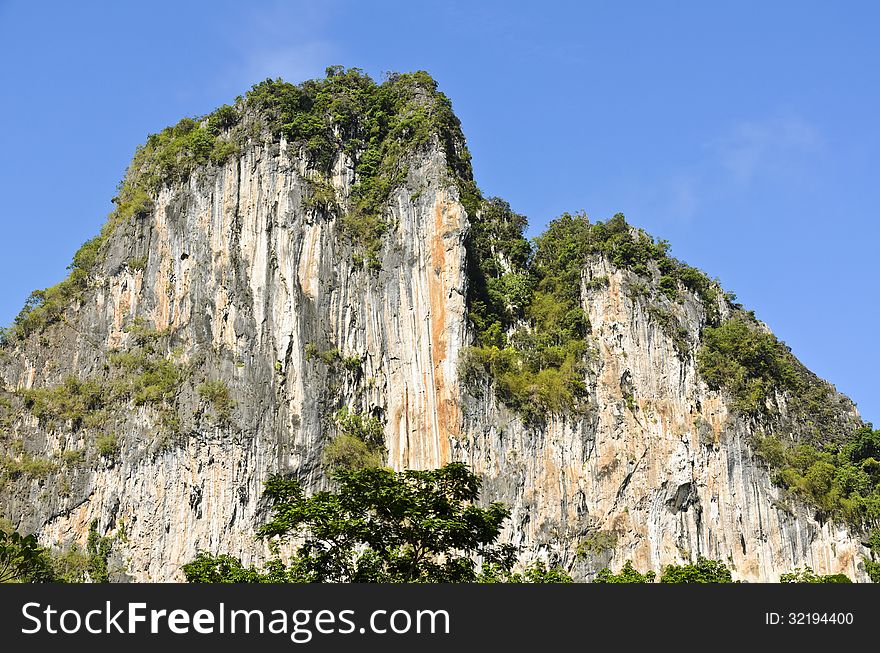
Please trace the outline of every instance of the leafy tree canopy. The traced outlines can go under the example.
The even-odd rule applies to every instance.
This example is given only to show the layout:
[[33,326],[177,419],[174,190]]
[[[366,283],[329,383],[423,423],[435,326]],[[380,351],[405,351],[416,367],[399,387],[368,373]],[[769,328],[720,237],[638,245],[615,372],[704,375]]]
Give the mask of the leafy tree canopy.
[[695,564],[679,565],[669,565],[665,567],[660,578],[660,583],[732,583],[732,577],[730,569],[720,560],[712,560],[700,556]]
[[642,583],[653,583],[657,574],[653,571],[649,571],[643,574],[636,570],[631,561],[627,561],[624,566],[618,574],[614,574],[610,569],[606,568],[600,570],[593,581],[594,583],[617,584]]
[[851,579],[844,574],[818,575],[813,572],[812,568],[808,567],[798,568],[789,573],[780,575],[780,583],[852,583]]
[[[269,541],[277,556],[262,569],[249,568],[231,556],[202,553],[182,569],[189,582],[571,582],[566,573],[535,564],[523,574],[513,574],[514,547],[495,544],[510,511],[499,502],[482,509],[475,504],[479,497],[481,479],[461,463],[451,463],[437,470],[395,472],[381,467],[336,471],[333,475],[337,490],[317,492],[308,498],[297,480],[275,475],[266,482],[265,495],[272,503],[272,518],[258,530],[257,537]],[[288,560],[281,560],[280,544],[291,541],[298,544]],[[484,566],[479,571],[473,559],[481,558]]]
[[52,566],[44,548],[39,545],[34,535],[21,536],[17,531],[6,532],[0,528],[0,583],[15,582],[50,582],[54,580]]
[[[663,570],[658,582],[669,584],[684,583],[733,583],[730,569],[721,560],[712,560],[699,556],[697,562],[693,564],[677,565],[667,565]],[[632,583],[655,583],[656,574],[653,570],[642,573],[635,569],[631,561],[627,561],[619,573],[615,574],[608,568],[602,569],[592,581],[596,583],[611,583],[615,584]]]

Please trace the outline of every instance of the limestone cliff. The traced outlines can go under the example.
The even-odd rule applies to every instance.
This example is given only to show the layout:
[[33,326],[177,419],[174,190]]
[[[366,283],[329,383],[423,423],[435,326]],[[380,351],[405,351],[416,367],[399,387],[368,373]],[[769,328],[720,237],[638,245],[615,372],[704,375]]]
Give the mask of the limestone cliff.
[[[699,295],[683,287],[677,302],[652,293],[661,273],[638,274],[599,254],[589,257],[581,272],[579,302],[590,323],[583,376],[586,410],[550,412],[543,420],[529,420],[498,398],[490,374],[465,384],[458,361],[477,337],[469,313],[469,232],[480,218],[462,136],[446,111],[448,104],[424,78],[402,76],[376,88],[398,93],[399,120],[378,136],[330,125],[322,149],[280,108],[244,97],[224,119],[209,118],[173,133],[175,175],[144,153],[128,173],[133,187],[95,248],[95,255],[57,309],[53,293],[38,297],[0,353],[6,471],[0,491],[0,513],[50,546],[83,545],[92,522],[100,533],[113,535],[114,579],[180,580],[180,566],[201,550],[232,553],[248,563],[266,554],[252,533],[266,513],[260,490],[270,473],[293,472],[312,489],[326,485],[323,451],[338,429],[335,413],[342,407],[382,424],[388,466],[434,468],[452,460],[465,461],[484,477],[484,499],[504,501],[513,511],[505,537],[523,548],[524,557],[557,561],[581,579],[630,559],[643,569],[705,556],[729,561],[737,579],[771,580],[798,565],[866,580],[861,558],[869,554],[855,533],[782,492],[753,452],[753,438],[773,420],[786,422],[784,395],[771,404],[782,411],[771,418],[743,415],[725,392],[710,387],[697,371],[696,355],[710,308]],[[860,422],[851,402],[835,395],[836,419],[855,426]],[[375,216],[364,208],[370,179],[384,183]],[[720,296],[711,308],[723,319],[738,309]],[[347,105],[334,96],[327,113],[343,121]],[[365,164],[371,147],[378,148],[380,174]],[[213,139],[200,156],[193,133]]]

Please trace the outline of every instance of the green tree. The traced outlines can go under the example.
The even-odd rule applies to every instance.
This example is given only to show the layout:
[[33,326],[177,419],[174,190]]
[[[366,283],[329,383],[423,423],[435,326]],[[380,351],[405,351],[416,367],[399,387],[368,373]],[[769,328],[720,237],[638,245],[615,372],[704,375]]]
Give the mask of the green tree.
[[36,538],[33,534],[25,536],[20,535],[17,531],[8,532],[0,528],[0,583],[17,582],[52,582],[54,578],[50,561],[45,549],[38,544]]
[[93,520],[90,525],[87,541],[88,571],[91,580],[96,583],[105,583],[109,582],[109,574],[110,572],[108,562],[111,551],[113,540],[112,538],[100,535],[98,531],[98,520]]
[[[262,570],[244,567],[236,558],[203,553],[182,568],[189,582],[475,582],[481,579],[473,559],[478,557],[502,575],[511,570],[514,562],[513,547],[495,544],[510,510],[496,502],[483,509],[476,505],[482,481],[462,463],[452,463],[436,470],[396,472],[382,468],[339,470],[333,474],[337,490],[319,492],[307,498],[299,482],[277,475],[266,482],[265,495],[272,504],[272,518],[258,530],[258,537],[268,541],[277,554],[281,541],[300,542],[292,556],[285,562],[278,556]],[[560,578],[553,573],[535,568],[529,579]]]
[[86,553],[75,544],[65,550],[54,550],[49,553],[51,563],[54,582],[63,583],[82,583],[86,582],[89,568],[89,559]]
[[852,583],[851,579],[844,574],[818,575],[814,573],[811,567],[795,568],[792,572],[780,575],[780,583],[808,583],[812,584],[825,583]]
[[865,567],[866,571],[870,578],[873,583],[880,583],[880,562],[876,562],[868,559],[863,560]]
[[595,583],[623,584],[628,583],[653,583],[657,574],[653,571],[649,571],[643,574],[636,570],[631,561],[627,561],[619,574],[614,574],[610,569],[606,568],[599,571],[593,581]]
[[348,469],[360,469],[368,467],[380,467],[386,454],[384,443],[384,430],[380,420],[344,408],[336,412],[335,419],[337,435],[325,445],[323,453],[323,463],[329,470]]
[[251,568],[246,568],[239,559],[228,555],[221,555],[213,556],[205,552],[200,552],[193,561],[183,566],[184,573],[189,582],[210,583],[257,583],[266,581],[264,575]]
[[721,560],[712,560],[699,556],[696,564],[679,565],[669,565],[665,567],[660,578],[660,583],[732,583],[732,577],[729,569]]
[[484,564],[482,569],[475,582],[484,583],[551,584],[569,584],[574,582],[571,576],[563,569],[557,566],[548,567],[543,561],[537,561],[524,568],[523,572],[515,572],[496,564]]

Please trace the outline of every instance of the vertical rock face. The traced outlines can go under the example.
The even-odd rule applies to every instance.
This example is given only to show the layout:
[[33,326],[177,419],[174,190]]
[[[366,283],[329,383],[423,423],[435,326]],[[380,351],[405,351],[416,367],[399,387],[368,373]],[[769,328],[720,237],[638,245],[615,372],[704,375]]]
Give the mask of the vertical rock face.
[[[73,492],[59,497],[48,478],[5,493],[6,513],[22,517],[27,530],[37,529],[48,543],[82,539],[95,518],[103,531],[115,532],[124,523],[124,566],[138,581],[179,578],[179,567],[201,549],[228,550],[249,560],[258,550],[252,539],[263,481],[273,472],[293,470],[314,488],[323,482],[321,454],[337,404],[383,419],[389,464],[398,468],[434,468],[450,461],[449,442],[461,429],[455,364],[465,336],[463,237],[467,221],[454,187],[445,181],[446,161],[436,149],[413,159],[407,181],[392,194],[386,217],[391,226],[378,273],[353,264],[350,247],[339,236],[335,218],[305,208],[308,169],[282,145],[255,146],[214,173],[161,193],[149,218],[116,233],[92,301],[84,303],[52,334],[56,347],[47,351],[39,342],[29,342],[7,360],[3,377],[7,389],[53,385],[71,374],[85,378],[99,374],[109,351],[128,345],[132,335],[125,330],[139,317],[159,331],[167,330],[181,363],[195,369],[190,385],[197,385],[201,375],[222,378],[237,403],[229,424],[213,424],[199,415],[203,401],[184,384],[180,408],[184,435],[159,450],[155,434],[162,428],[148,410],[115,418],[123,440],[118,462],[101,457],[93,469],[76,471]],[[46,441],[40,448],[50,455],[82,446],[77,433],[45,432],[32,416],[24,415],[21,428]],[[350,164],[341,156],[332,182],[340,198],[349,196],[352,180]],[[142,251],[150,253],[144,270],[132,271],[125,262]],[[358,361],[353,370],[336,370],[345,359]]]
[[[749,443],[755,428],[731,411],[723,398],[698,379],[693,356],[681,356],[674,341],[650,313],[645,302],[628,291],[641,282],[635,275],[598,258],[584,270],[583,305],[592,325],[592,393],[596,410],[578,420],[554,418],[542,429],[529,429],[490,397],[465,399],[465,437],[455,452],[487,478],[489,494],[515,507],[509,537],[530,551],[556,560],[586,578],[605,566],[618,569],[629,559],[640,569],[659,569],[669,563],[684,564],[700,556],[724,560],[740,580],[776,582],[781,574],[801,565],[866,580],[861,560],[868,551],[844,526],[817,522],[806,507],[789,503],[755,460]],[[681,303],[668,302],[666,308],[683,324],[691,343],[697,343],[705,311],[697,299],[690,295]],[[607,285],[588,291],[588,280],[607,277]]]
[[[697,376],[694,359],[706,308],[692,295],[668,307],[687,333],[688,356],[632,289],[637,277],[597,255],[583,271],[581,298],[592,327],[588,389],[592,410],[576,416],[553,416],[540,426],[528,425],[496,399],[490,386],[466,389],[458,374],[459,354],[473,339],[467,319],[466,237],[473,215],[467,215],[438,138],[408,157],[405,175],[389,196],[383,216],[386,228],[375,269],[353,262],[353,244],[341,235],[340,224],[356,183],[355,164],[339,151],[329,178],[339,209],[318,208],[309,200],[314,176],[301,150],[282,139],[254,141],[225,163],[195,171],[185,182],[164,186],[147,215],[120,225],[106,244],[104,259],[87,294],[67,308],[64,319],[5,347],[0,360],[0,379],[7,393],[58,386],[71,377],[112,384],[115,352],[136,351],[139,325],[147,325],[158,353],[180,370],[181,381],[165,404],[133,401],[109,408],[100,431],[115,436],[115,452],[93,448],[94,430],[72,418],[49,422],[24,403],[9,420],[8,459],[49,461],[40,473],[7,474],[0,496],[0,511],[22,531],[37,532],[45,545],[83,545],[92,522],[100,532],[115,535],[113,564],[116,579],[181,580],[180,567],[200,550],[231,553],[250,563],[267,553],[252,535],[267,510],[261,499],[262,483],[275,471],[293,472],[313,490],[326,484],[321,453],[334,432],[333,412],[341,406],[372,416],[383,423],[388,464],[396,469],[436,467],[455,459],[467,462],[484,477],[484,500],[507,502],[513,513],[504,537],[522,547],[526,558],[550,558],[585,580],[601,568],[633,560],[641,569],[692,560],[699,554],[728,561],[739,579],[768,581],[797,566],[864,579],[860,561],[866,549],[844,528],[816,521],[805,507],[786,502],[752,455],[749,442],[757,427],[738,415]],[[211,407],[202,383],[221,381],[235,405],[226,416]]]

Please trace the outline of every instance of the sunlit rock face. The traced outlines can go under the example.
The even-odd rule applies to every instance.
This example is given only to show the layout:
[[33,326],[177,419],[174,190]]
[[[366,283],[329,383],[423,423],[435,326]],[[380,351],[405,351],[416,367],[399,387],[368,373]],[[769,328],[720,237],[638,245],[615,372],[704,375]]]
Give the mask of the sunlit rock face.
[[[619,568],[630,559],[638,569],[662,569],[663,565],[690,563],[699,556],[725,561],[738,579],[754,582],[778,582],[780,574],[804,566],[866,580],[861,561],[866,552],[860,541],[842,526],[815,521],[813,511],[786,498],[754,459],[750,444],[754,427],[730,410],[721,396],[698,378],[693,357],[705,317],[703,305],[693,296],[665,306],[685,326],[692,353],[684,356],[644,303],[627,290],[641,279],[598,258],[583,271],[582,300],[592,326],[590,342],[594,355],[589,379],[595,411],[577,419],[554,418],[542,429],[528,429],[490,396],[465,397],[463,437],[454,448],[454,456],[467,461],[486,477],[488,493],[514,507],[509,537],[536,557],[558,561],[580,578],[589,578],[602,567]],[[587,290],[589,280],[606,276],[608,286]]]
[[[467,312],[466,235],[475,216],[467,214],[439,142],[409,157],[405,180],[390,194],[377,266],[364,265],[339,225],[356,182],[353,162],[340,151],[329,178],[339,204],[335,211],[308,202],[312,174],[302,153],[284,141],[254,141],[225,163],[200,170],[156,195],[149,215],[123,224],[111,237],[93,289],[66,311],[64,320],[3,350],[0,379],[7,391],[53,386],[72,376],[109,384],[108,359],[136,345],[132,324],[142,324],[159,333],[156,348],[181,371],[182,382],[170,407],[132,403],[111,409],[101,430],[115,436],[115,454],[91,453],[76,464],[65,464],[64,452],[85,448],[92,431],[69,422],[47,425],[24,409],[9,424],[29,456],[52,460],[54,467],[42,474],[7,479],[0,496],[0,510],[19,530],[38,533],[44,545],[84,546],[93,521],[99,533],[113,535],[112,578],[145,581],[182,580],[181,566],[202,550],[239,556],[248,564],[268,554],[253,532],[266,515],[261,484],[274,472],[292,472],[312,490],[328,486],[321,452],[334,433],[333,414],[341,405],[382,421],[389,465],[395,469],[436,467],[451,461],[465,461],[484,478],[483,501],[504,501],[513,513],[502,537],[522,548],[522,561],[540,559],[564,566],[579,580],[588,580],[602,567],[618,568],[630,559],[642,570],[709,557],[727,562],[738,580],[770,581],[799,565],[864,581],[862,544],[842,526],[817,522],[807,508],[783,497],[750,451],[750,437],[758,427],[734,413],[720,394],[709,389],[696,373],[695,358],[706,310],[693,294],[667,306],[686,331],[684,353],[632,288],[637,276],[596,255],[583,270],[581,300],[591,324],[588,384],[591,410],[576,416],[551,416],[540,424],[528,424],[498,401],[488,379],[482,388],[464,386],[457,371],[460,352],[474,340]],[[235,405],[227,419],[218,419],[198,389],[207,379],[224,382]],[[607,284],[589,284],[596,277],[607,277]]]

